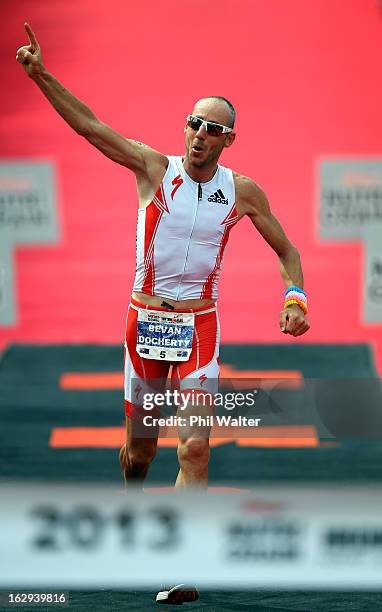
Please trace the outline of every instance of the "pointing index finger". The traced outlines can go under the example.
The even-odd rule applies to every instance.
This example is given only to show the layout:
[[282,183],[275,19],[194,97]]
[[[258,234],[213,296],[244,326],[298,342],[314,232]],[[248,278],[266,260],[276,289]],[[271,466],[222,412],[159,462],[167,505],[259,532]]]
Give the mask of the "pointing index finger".
[[35,49],[39,47],[38,42],[32,29],[28,23],[26,22],[25,21],[24,26],[28,35],[31,46]]

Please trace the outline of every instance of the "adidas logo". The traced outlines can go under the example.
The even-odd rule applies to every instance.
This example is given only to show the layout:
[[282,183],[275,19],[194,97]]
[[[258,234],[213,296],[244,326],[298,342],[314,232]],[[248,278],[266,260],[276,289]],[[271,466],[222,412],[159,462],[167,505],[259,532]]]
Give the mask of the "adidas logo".
[[219,189],[213,194],[212,194],[208,197],[208,201],[211,202],[228,205],[228,200],[223,193],[221,189]]

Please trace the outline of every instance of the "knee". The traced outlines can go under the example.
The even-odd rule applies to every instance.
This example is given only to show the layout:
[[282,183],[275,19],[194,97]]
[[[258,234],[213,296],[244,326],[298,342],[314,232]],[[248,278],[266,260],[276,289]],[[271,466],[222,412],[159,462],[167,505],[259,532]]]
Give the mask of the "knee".
[[181,468],[183,464],[191,464],[198,467],[203,468],[208,465],[210,453],[209,442],[207,438],[195,438],[191,437],[179,443],[178,448],[178,457]]
[[127,450],[129,464],[137,468],[144,468],[150,465],[154,458],[156,454],[156,449],[157,445],[155,440],[149,442],[148,444],[146,440],[144,442],[142,439],[141,443],[138,442],[128,445]]

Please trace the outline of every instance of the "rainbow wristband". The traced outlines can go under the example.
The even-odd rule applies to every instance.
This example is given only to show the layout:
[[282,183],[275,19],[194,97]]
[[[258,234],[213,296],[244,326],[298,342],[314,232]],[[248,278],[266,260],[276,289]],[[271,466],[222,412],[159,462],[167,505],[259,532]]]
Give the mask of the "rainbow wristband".
[[303,302],[299,300],[292,299],[285,302],[284,307],[284,309],[290,306],[295,304],[297,305],[303,310],[304,314],[307,314],[308,310],[306,304]]
[[307,295],[303,290],[295,286],[293,286],[288,288],[285,292],[285,296],[284,309],[290,306],[295,304],[299,306],[303,311],[306,315],[308,311],[307,302]]
[[304,290],[296,286],[292,286],[285,290],[285,294],[286,296],[289,292],[294,291],[298,292],[300,294],[305,297],[306,300],[307,296],[307,295]]

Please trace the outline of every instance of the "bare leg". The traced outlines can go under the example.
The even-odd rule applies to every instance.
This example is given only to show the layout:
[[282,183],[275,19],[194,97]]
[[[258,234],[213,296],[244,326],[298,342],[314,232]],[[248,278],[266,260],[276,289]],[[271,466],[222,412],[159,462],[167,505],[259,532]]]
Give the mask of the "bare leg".
[[178,450],[178,455],[180,467],[175,484],[175,488],[186,488],[191,487],[206,488],[208,484],[208,466],[210,455],[209,440],[205,439],[191,437],[179,441]]
[[119,458],[126,484],[128,481],[134,484],[142,484],[146,476],[151,463],[155,456],[157,448],[158,436],[158,429],[153,427],[146,428],[151,437],[145,437],[145,428],[141,421],[138,422],[126,416],[126,443],[120,448]]
[[199,407],[191,406],[177,413],[188,421],[191,415],[200,417],[200,424],[187,425],[178,427],[179,442],[178,447],[178,456],[180,468],[175,485],[176,488],[186,488],[191,487],[206,488],[208,483],[208,467],[210,455],[209,438],[210,428],[207,424],[203,424],[203,420],[212,413],[208,407],[202,406]]

